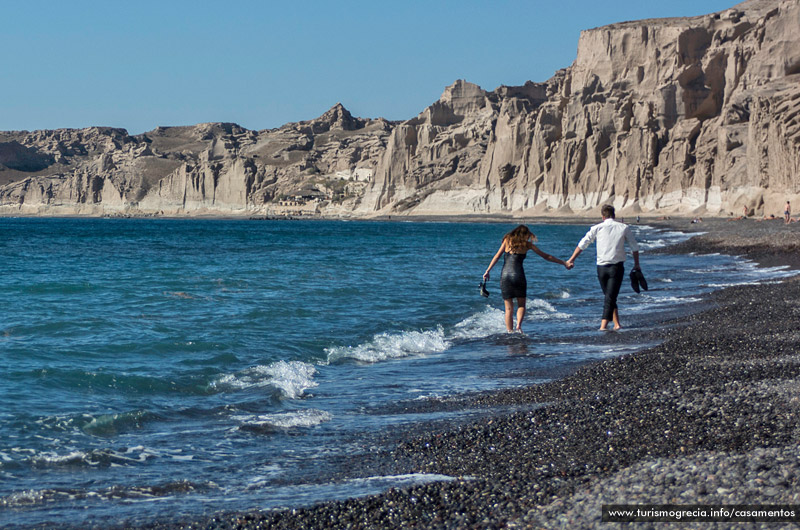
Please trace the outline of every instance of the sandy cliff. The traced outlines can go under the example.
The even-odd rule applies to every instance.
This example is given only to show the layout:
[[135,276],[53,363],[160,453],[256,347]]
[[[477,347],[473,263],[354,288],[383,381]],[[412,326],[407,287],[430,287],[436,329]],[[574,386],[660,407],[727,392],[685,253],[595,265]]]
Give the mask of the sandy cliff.
[[587,211],[609,201],[625,211],[741,212],[743,204],[759,212],[780,213],[784,200],[797,198],[800,150],[800,5],[794,0],[756,0],[709,16],[628,22],[582,32],[575,62],[545,83],[501,88],[489,93],[461,80],[446,90],[441,99],[416,118],[395,127],[374,179],[361,204],[362,211],[409,211],[414,213]]
[[384,120],[362,120],[353,117],[338,103],[317,120],[288,124],[275,130],[251,131],[234,124],[212,123],[186,127],[160,127],[143,135],[131,136],[121,129],[97,128],[69,130],[0,133],[0,212],[31,214],[113,214],[118,213],[172,215],[212,214],[270,214],[273,209],[282,211],[281,203],[298,203],[292,198],[311,193],[328,199],[325,203],[329,210],[351,211],[371,175],[389,134],[390,124]]
[[740,212],[745,204],[759,214],[780,213],[785,200],[799,199],[797,177],[800,167],[800,4],[795,0],[750,0],[724,12],[698,17],[625,22],[582,32],[575,62],[546,82],[486,91],[466,81],[457,81],[416,118],[400,123],[355,118],[339,103],[317,120],[290,124],[274,130],[251,131],[232,124],[203,124],[191,127],[163,127],[136,137],[111,128],[0,133],[0,212],[43,214],[87,213],[216,214],[291,213],[292,209],[335,215],[504,213],[593,212],[601,203],[612,202],[624,212]]

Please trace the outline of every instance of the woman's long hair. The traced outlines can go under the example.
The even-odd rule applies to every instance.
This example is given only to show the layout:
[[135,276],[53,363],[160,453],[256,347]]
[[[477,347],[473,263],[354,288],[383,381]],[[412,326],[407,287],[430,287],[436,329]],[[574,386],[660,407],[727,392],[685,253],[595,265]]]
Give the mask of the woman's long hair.
[[520,225],[505,235],[503,239],[506,243],[506,250],[510,252],[521,252],[527,250],[527,243],[529,240],[536,241],[536,237],[529,229],[526,225]]

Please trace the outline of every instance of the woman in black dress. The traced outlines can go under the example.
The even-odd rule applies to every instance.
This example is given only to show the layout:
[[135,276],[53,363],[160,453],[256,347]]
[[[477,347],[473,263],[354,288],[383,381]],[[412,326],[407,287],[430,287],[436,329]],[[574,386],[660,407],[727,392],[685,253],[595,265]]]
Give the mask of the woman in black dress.
[[[501,274],[501,289],[505,307],[505,323],[508,331],[522,331],[521,325],[525,315],[525,308],[527,283],[523,267],[523,262],[529,249],[545,260],[560,264],[568,269],[572,268],[565,261],[554,257],[538,249],[533,243],[537,237],[524,225],[520,225],[504,236],[501,246],[483,276],[484,280],[488,281],[490,272],[501,256],[504,256],[504,262]],[[515,329],[513,325],[514,308],[513,299],[517,299],[517,322]]]

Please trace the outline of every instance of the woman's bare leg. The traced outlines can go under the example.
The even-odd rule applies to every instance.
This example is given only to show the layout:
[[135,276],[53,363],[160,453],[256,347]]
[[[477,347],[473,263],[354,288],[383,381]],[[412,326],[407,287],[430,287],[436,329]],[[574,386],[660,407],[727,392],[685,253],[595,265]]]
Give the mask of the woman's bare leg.
[[505,308],[505,324],[508,332],[513,331],[513,299],[504,300]]
[[522,332],[522,324],[526,311],[526,298],[518,298],[517,301],[518,306],[517,313],[517,323],[516,330]]

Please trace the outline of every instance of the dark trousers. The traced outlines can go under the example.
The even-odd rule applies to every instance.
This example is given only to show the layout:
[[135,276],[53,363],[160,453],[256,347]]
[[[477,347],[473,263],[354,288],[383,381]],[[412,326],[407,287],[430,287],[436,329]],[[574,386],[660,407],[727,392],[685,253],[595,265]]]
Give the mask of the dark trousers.
[[597,270],[598,278],[605,297],[602,320],[613,320],[613,313],[617,306],[617,299],[622,283],[624,276],[624,263],[620,262],[615,264],[603,265],[598,265]]

